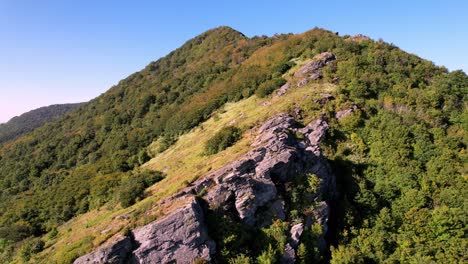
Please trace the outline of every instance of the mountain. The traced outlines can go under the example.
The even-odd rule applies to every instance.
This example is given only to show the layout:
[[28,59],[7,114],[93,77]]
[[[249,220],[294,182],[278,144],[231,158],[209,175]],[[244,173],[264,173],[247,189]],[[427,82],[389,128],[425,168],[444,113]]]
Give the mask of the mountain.
[[174,51],[121,81],[105,93],[68,114],[0,147],[0,259],[5,263],[127,263],[165,263],[169,262],[192,263],[299,263],[464,262],[466,245],[466,159],[467,125],[466,94],[468,78],[462,70],[452,72],[382,41],[375,41],[364,36],[343,36],[318,28],[299,34],[248,37],[228,27],[218,27],[193,38]]
[[60,104],[43,107],[30,111],[19,116],[14,117],[6,123],[0,125],[0,144],[1,144],[7,141],[12,140],[41,126],[47,122],[54,120],[79,107],[83,103],[77,103],[75,104]]

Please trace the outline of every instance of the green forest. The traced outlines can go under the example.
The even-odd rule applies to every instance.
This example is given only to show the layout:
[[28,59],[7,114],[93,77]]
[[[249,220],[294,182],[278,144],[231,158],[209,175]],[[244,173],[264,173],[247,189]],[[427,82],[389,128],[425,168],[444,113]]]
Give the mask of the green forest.
[[[228,27],[220,27],[206,32],[188,41],[181,47],[121,81],[105,93],[67,114],[65,118],[59,118],[0,146],[0,262],[30,261],[45,248],[44,238],[56,238],[58,228],[72,218],[106,206],[112,208],[128,207],[145,198],[145,189],[167,177],[164,172],[146,170],[140,166],[172,146],[179,137],[198,126],[229,102],[236,102],[255,96],[266,99],[287,81],[283,78],[298,63],[326,51],[333,52],[337,59],[323,68],[323,78],[312,82],[336,85],[335,99],[302,111],[318,111],[330,118],[330,127],[322,147],[335,175],[339,194],[332,205],[333,230],[329,235],[330,246],[328,256],[319,256],[312,246],[304,245],[298,259],[302,263],[326,262],[333,263],[466,263],[468,243],[466,238],[468,214],[466,132],[468,125],[467,97],[468,93],[468,76],[462,71],[450,71],[380,40],[350,41],[350,36],[341,36],[329,31],[316,28],[302,34],[284,34],[249,38]],[[265,248],[261,250],[246,250],[241,238],[245,232],[238,224],[219,220],[214,211],[212,216],[217,238],[223,251],[218,256],[220,263],[278,263],[284,242],[284,229],[280,221],[262,233]],[[205,155],[213,155],[236,143],[243,131],[235,127],[227,127],[206,143]],[[301,175],[294,187],[299,195],[314,187],[307,175]],[[333,119],[337,111],[356,105],[356,111],[341,120]],[[159,142],[156,152],[148,147],[154,142]],[[227,241],[227,237],[234,234],[238,241]],[[307,234],[313,239],[317,231],[311,230]]]
[[53,105],[36,109],[28,112],[19,116],[13,118],[4,124],[0,124],[0,144],[1,144],[7,141],[12,140],[39,127],[43,125],[47,122],[52,121],[59,118],[69,112],[79,107],[83,103],[77,103],[75,104],[69,104]]

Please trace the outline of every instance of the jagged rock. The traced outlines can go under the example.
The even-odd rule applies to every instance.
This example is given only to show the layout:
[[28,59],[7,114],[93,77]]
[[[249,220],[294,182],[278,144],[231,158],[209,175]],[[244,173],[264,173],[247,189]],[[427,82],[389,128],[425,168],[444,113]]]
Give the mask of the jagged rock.
[[201,207],[197,201],[193,200],[190,204],[174,212],[163,219],[134,230],[133,235],[135,242],[138,246],[133,252],[133,261],[140,264],[151,263],[191,263],[198,258],[202,258],[208,261],[215,252],[215,243],[209,238],[207,229],[204,223],[204,215]]
[[[176,201],[192,201],[182,208],[157,221],[132,231],[133,251],[122,250],[122,256],[129,256],[136,263],[166,263],[170,262],[189,263],[200,257],[210,261],[215,251],[215,243],[209,238],[207,228],[204,224],[204,214],[195,194],[206,202],[207,208],[222,210],[247,225],[256,228],[265,227],[271,224],[274,219],[286,219],[285,204],[281,197],[285,194],[286,187],[296,175],[311,173],[320,178],[321,186],[310,202],[317,202],[322,206],[313,213],[314,221],[323,224],[324,231],[321,242],[326,232],[329,213],[328,205],[322,200],[325,192],[331,197],[335,189],[335,181],[330,168],[320,149],[319,145],[328,128],[328,123],[324,117],[320,117],[303,128],[299,128],[293,117],[287,114],[280,114],[265,122],[257,131],[257,137],[252,144],[253,149],[237,160],[200,178],[179,192],[163,202],[168,203]],[[286,249],[282,261],[295,261],[295,255],[293,247],[298,245],[304,225],[300,224],[291,229],[291,242]],[[304,137],[296,138],[296,132],[302,133]],[[96,252],[86,256],[96,256]],[[112,256],[108,253],[107,260]]]
[[109,245],[77,259],[73,264],[108,263],[137,263],[141,264],[158,263],[193,263],[194,259],[201,258],[210,261],[215,252],[215,243],[209,238],[207,229],[204,223],[204,215],[200,204],[194,199],[189,204],[182,208],[177,210],[164,218],[132,231],[130,237],[124,237],[117,240]]
[[291,86],[290,83],[285,83],[287,84],[282,85],[278,90],[276,94],[277,97],[281,96],[287,92],[287,91],[290,87]]
[[328,123],[327,122],[324,117],[321,117],[315,120],[314,120],[308,124],[308,125],[301,129],[298,130],[307,137],[311,146],[318,146],[329,127]]
[[322,78],[322,70],[326,65],[332,61],[336,60],[335,54],[329,52],[325,52],[315,56],[312,60],[301,67],[295,72],[294,77],[297,78],[302,78],[297,85],[298,87],[302,86],[306,84],[311,80],[316,80]]
[[78,258],[74,262],[74,264],[99,264],[103,263],[116,264],[122,264],[128,262],[128,257],[132,250],[133,246],[130,237],[119,237],[109,245],[101,248],[91,253]]
[[290,243],[293,248],[297,248],[297,247],[299,244],[300,240],[300,236],[302,235],[304,228],[304,227],[303,223],[300,223],[293,226],[290,231],[291,235],[291,243]]
[[292,264],[296,262],[296,255],[294,250],[289,243],[287,244],[286,244],[283,255],[281,259],[281,263],[284,264]]
[[335,114],[335,118],[339,120],[341,120],[347,116],[351,114],[359,108],[355,105],[354,104],[351,108],[343,109],[345,110],[337,111]]
[[[326,160],[321,155],[319,144],[328,128],[328,124],[324,118],[317,119],[298,131],[303,133],[306,137],[305,142],[301,142],[303,146],[298,148],[298,143],[291,131],[296,129],[296,122],[290,115],[281,114],[269,120],[257,130],[259,135],[252,145],[257,147],[238,160],[205,177],[213,179],[211,186],[203,197],[212,208],[221,208],[225,210],[235,210],[239,218],[246,224],[252,226],[260,226],[264,223],[257,223],[256,213],[259,208],[273,202],[276,198],[278,191],[273,179],[281,182],[285,182],[298,173],[314,173],[323,179],[324,184],[335,184]],[[207,179],[200,179],[194,182],[194,186],[206,185]]]

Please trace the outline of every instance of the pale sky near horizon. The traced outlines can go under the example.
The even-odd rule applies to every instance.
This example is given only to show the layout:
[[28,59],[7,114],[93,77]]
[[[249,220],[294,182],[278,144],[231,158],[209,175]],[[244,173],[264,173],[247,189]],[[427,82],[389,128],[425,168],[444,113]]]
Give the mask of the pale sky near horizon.
[[468,1],[459,0],[433,1],[373,1],[367,0],[345,1],[251,1],[244,0],[232,1],[156,1],[82,0],[78,1],[46,0],[42,1],[26,0],[0,0],[0,123],[27,111],[46,105],[87,101],[104,92],[120,80],[180,46],[189,39],[211,28],[227,25],[249,36],[280,33],[299,33],[317,27],[352,35],[360,33],[392,43],[408,52],[412,53],[452,70],[461,69],[468,73]]

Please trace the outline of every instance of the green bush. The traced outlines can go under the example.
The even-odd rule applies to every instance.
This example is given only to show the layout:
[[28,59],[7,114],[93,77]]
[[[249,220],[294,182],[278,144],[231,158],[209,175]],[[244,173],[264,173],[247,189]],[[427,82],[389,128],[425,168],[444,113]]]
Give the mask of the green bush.
[[270,94],[274,91],[279,88],[286,83],[286,80],[280,77],[278,78],[276,78],[268,80],[264,82],[260,85],[259,86],[255,92],[256,95],[261,98],[265,97]]
[[118,199],[121,204],[123,208],[133,205],[135,202],[144,197],[144,191],[146,188],[163,179],[164,177],[162,173],[158,171],[153,171],[145,170],[132,175],[127,178],[123,179],[118,189]]
[[30,240],[25,242],[21,248],[20,253],[21,257],[23,261],[27,261],[30,259],[31,255],[36,254],[40,252],[44,249],[45,243],[42,239],[34,238]]
[[206,154],[210,155],[215,154],[225,149],[230,146],[232,146],[235,142],[239,140],[241,136],[241,130],[238,128],[233,126],[229,126],[223,128],[219,131],[211,138],[206,142],[205,146],[205,150]]

